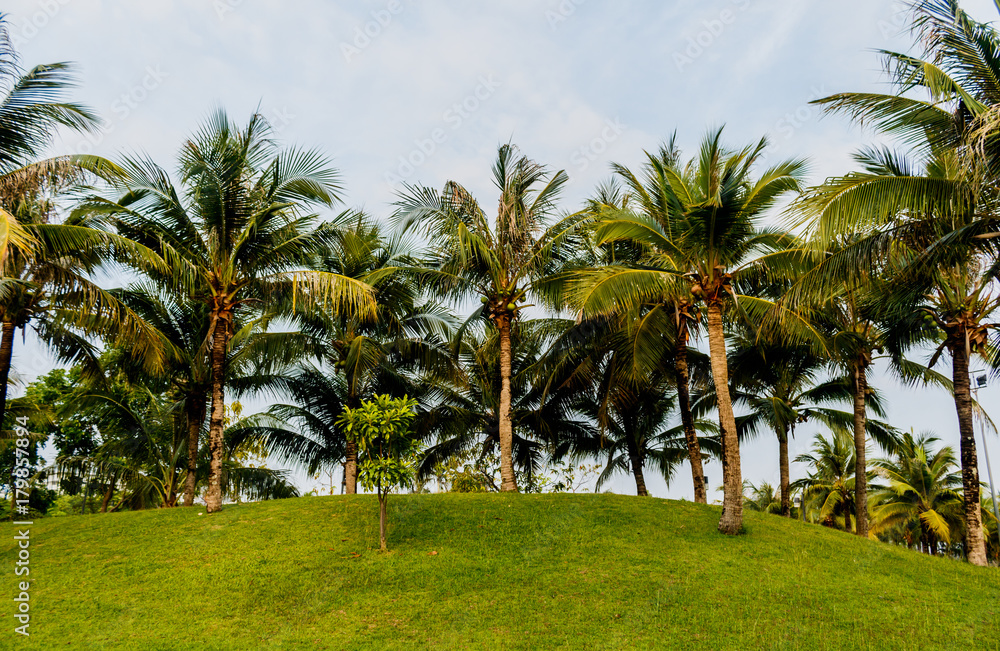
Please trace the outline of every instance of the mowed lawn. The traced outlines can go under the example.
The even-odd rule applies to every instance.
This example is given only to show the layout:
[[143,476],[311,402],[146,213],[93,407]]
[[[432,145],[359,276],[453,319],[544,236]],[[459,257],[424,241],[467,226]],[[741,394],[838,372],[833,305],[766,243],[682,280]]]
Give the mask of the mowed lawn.
[[[714,530],[720,509],[682,502],[611,495],[442,495],[391,496],[389,554],[377,552],[377,501],[371,496],[313,497],[227,507],[221,514],[203,515],[203,507],[38,520],[31,530],[31,636],[14,635],[15,620],[7,615],[0,649],[372,649],[419,648],[562,649],[666,648],[742,649],[765,648],[838,649],[1000,649],[1000,572],[919,554],[775,516],[747,513],[746,535],[728,539]],[[16,595],[13,535],[4,535],[1,547],[7,613]]]

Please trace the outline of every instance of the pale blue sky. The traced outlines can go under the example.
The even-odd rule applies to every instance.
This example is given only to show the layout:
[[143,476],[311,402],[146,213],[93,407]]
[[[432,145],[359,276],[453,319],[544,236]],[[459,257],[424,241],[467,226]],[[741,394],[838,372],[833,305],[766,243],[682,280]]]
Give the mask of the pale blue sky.
[[[682,146],[690,153],[708,127],[725,124],[728,143],[745,144],[769,133],[774,144],[769,158],[808,157],[813,181],[850,170],[849,154],[872,138],[839,118],[822,118],[808,101],[834,92],[884,89],[876,48],[908,49],[901,3],[889,0],[715,0],[633,1],[561,0],[486,2],[375,0],[354,2],[250,0],[15,0],[5,3],[13,37],[26,65],[65,60],[77,62],[81,85],[75,97],[96,109],[108,121],[104,134],[88,138],[67,134],[52,153],[144,151],[169,166],[182,140],[218,105],[242,121],[258,106],[273,121],[282,141],[324,149],[343,173],[346,204],[387,216],[395,187],[403,180],[438,186],[451,177],[472,189],[486,206],[495,200],[488,172],[498,144],[512,139],[530,157],[571,175],[565,206],[573,209],[607,174],[611,160],[632,165],[676,129]],[[903,428],[933,429],[957,448],[956,419],[950,398],[932,390],[905,390],[882,381],[892,400],[892,422]],[[754,481],[777,481],[777,443],[765,437],[744,447],[744,475]],[[655,495],[691,498],[690,475],[685,467],[669,490],[657,478],[647,478]],[[29,343],[14,360],[28,377],[52,364]],[[981,20],[996,20],[996,7],[988,0],[964,1],[963,6]],[[805,451],[814,429],[806,424],[792,444],[792,456]],[[719,486],[721,470],[716,462],[707,467],[711,487]],[[982,396],[989,411],[1000,391],[990,387]],[[620,492],[635,492],[627,476],[612,486]],[[994,436],[991,451],[1000,468],[1000,448]],[[805,471],[793,465],[793,477]]]

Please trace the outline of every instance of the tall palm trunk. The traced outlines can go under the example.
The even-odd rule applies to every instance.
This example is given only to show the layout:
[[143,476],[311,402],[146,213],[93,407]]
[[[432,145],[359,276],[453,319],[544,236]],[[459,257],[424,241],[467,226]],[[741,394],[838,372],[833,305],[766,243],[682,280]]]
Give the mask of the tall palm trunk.
[[716,390],[718,409],[722,434],[723,480],[724,495],[722,516],[718,526],[720,532],[731,535],[738,534],[742,528],[743,502],[740,451],[733,408],[728,385],[728,369],[724,336],[721,304],[714,300],[708,302],[707,308],[708,334],[713,381]]
[[854,417],[854,440],[856,469],[855,470],[855,505],[856,535],[868,538],[867,478],[866,459],[866,397],[867,391],[866,364],[863,359],[858,359],[851,364]]
[[13,322],[7,321],[2,322],[2,338],[0,338],[0,427],[2,427],[6,412],[6,400],[8,389],[8,384],[16,326]]
[[347,494],[356,494],[357,490],[357,444],[353,441],[347,441],[345,448],[345,456],[343,486],[343,491]]
[[643,469],[643,462],[638,443],[635,437],[635,430],[630,420],[625,421],[626,429],[625,434],[627,450],[629,456],[630,464],[636,484],[637,492],[637,496],[648,496],[649,494],[645,483]]
[[188,458],[183,502],[183,506],[190,506],[194,504],[197,480],[197,473],[200,433],[205,419],[207,396],[202,392],[187,394],[185,406],[188,438],[187,442]]
[[499,438],[501,461],[501,485],[500,490],[506,492],[514,492],[518,491],[513,463],[513,430],[511,418],[511,370],[512,364],[511,341],[511,326],[510,317],[505,315],[498,318],[500,351],[500,364],[501,384],[499,414]]
[[688,450],[694,489],[694,502],[704,504],[708,503],[700,447],[694,425],[694,420],[691,412],[690,385],[688,362],[687,336],[685,332],[677,337],[674,368],[678,395],[678,400],[682,423]]
[[[358,449],[356,441],[352,440],[347,440],[345,448],[345,456],[343,486],[346,494],[357,494],[357,477],[358,473],[357,464],[357,455]],[[352,385],[350,389],[347,401],[347,405],[349,409],[357,409],[360,405]]]
[[229,321],[219,316],[215,326],[210,360],[212,372],[211,385],[211,409],[209,435],[210,469],[206,499],[206,510],[210,513],[219,511],[222,507],[221,477],[224,446],[224,387],[227,351],[229,336]]
[[779,451],[780,488],[781,510],[781,515],[785,517],[790,517],[791,513],[791,504],[789,491],[790,479],[789,462],[788,439],[788,430],[787,426],[782,426],[782,429],[778,431]]
[[985,566],[987,562],[981,515],[980,486],[974,428],[969,372],[969,358],[968,349],[961,344],[950,347],[953,360],[953,375],[954,397],[959,422],[960,446],[966,528],[965,544],[969,562],[974,565]]
[[[8,388],[9,373],[11,365],[14,336],[16,328],[14,322],[2,321],[2,338],[0,338],[0,429],[2,429],[6,412],[6,400]],[[11,467],[10,484],[11,488],[10,495],[10,519],[14,521],[16,510],[16,500],[17,492],[13,488],[15,484],[14,472],[16,465]]]

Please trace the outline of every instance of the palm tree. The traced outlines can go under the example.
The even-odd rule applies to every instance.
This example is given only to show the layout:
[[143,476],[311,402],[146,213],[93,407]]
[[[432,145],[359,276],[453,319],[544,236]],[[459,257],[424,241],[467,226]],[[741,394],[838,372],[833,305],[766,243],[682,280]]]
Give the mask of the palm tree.
[[916,438],[910,433],[905,433],[900,440],[895,458],[875,460],[876,473],[888,484],[874,487],[873,535],[896,531],[908,546],[918,543],[927,554],[934,554],[939,543],[950,544],[953,532],[961,532],[963,525],[963,499],[958,490],[962,482],[953,450],[945,445],[933,451],[934,444],[940,440],[932,435],[922,435]]
[[492,221],[470,192],[454,181],[449,181],[441,193],[427,187],[407,187],[397,203],[397,218],[404,229],[420,229],[430,240],[434,259],[425,275],[432,287],[454,301],[481,299],[483,306],[473,314],[473,318],[485,317],[497,330],[500,348],[499,355],[500,399],[498,417],[502,491],[517,491],[513,452],[514,428],[512,414],[512,328],[526,306],[525,301],[529,294],[539,296],[535,283],[558,270],[559,264],[572,254],[578,216],[567,217],[547,227],[556,209],[556,201],[568,178],[563,170],[550,175],[545,167],[520,156],[517,148],[508,144],[499,147],[492,178],[500,194],[496,216]]
[[[830,268],[846,270],[863,260],[866,268],[879,264],[882,278],[863,286],[859,276],[846,279],[849,287],[881,305],[885,344],[899,361],[905,351],[930,340],[940,345],[927,366],[931,368],[945,349],[952,357],[951,385],[959,421],[966,510],[966,546],[970,563],[981,565],[986,563],[981,521],[979,479],[972,416],[972,400],[968,372],[970,356],[977,354],[988,356],[986,345],[992,314],[1000,303],[991,293],[990,281],[995,275],[974,245],[964,242],[961,233],[982,220],[976,215],[991,209],[990,191],[970,176],[967,160],[960,149],[937,149],[923,165],[911,162],[903,155],[885,149],[864,151],[857,156],[865,171],[829,181],[822,187],[811,190],[801,205],[816,214],[815,227],[822,241],[850,222],[844,215],[856,215],[856,227],[869,229],[853,239],[831,258]],[[868,221],[872,212],[886,216],[891,208],[895,216],[875,228]],[[941,194],[951,195],[951,201],[942,204]],[[900,205],[900,196],[906,197],[909,205]],[[970,203],[969,192],[980,197]]]
[[[648,371],[637,359],[639,349],[648,344],[643,338],[655,328],[645,313],[634,311],[574,324],[550,346],[541,368],[548,388],[578,394],[578,404],[575,408],[596,423],[597,429],[580,439],[563,434],[555,443],[553,458],[557,460],[568,454],[576,458],[607,456],[608,462],[598,481],[598,489],[616,471],[631,471],[636,482],[638,496],[648,495],[643,469],[646,461],[651,461],[669,482],[680,462],[691,459],[686,426],[716,434],[712,427],[701,421],[682,422],[681,428],[670,428],[667,423],[679,404],[676,394],[676,374],[657,369],[674,367],[671,359],[677,351],[673,346],[659,347],[664,356],[657,368]],[[695,441],[698,445],[697,463],[699,472],[705,450],[719,452],[714,441],[699,440],[696,434]],[[664,319],[666,312],[653,308],[653,319]]]
[[854,438],[844,429],[836,429],[828,439],[819,433],[815,436],[811,452],[796,457],[795,462],[808,463],[814,468],[808,476],[791,484],[791,490],[802,490],[802,507],[806,513],[817,513],[822,524],[833,527],[842,524],[843,530],[852,531],[851,520],[856,513],[854,496],[855,482]]
[[[63,101],[64,92],[74,84],[70,63],[57,63],[37,66],[22,75],[17,54],[11,47],[5,14],[0,13],[0,92],[4,94],[0,104],[0,266],[2,270],[2,336],[0,340],[0,423],[3,419],[15,330],[24,326],[38,308],[38,301],[23,297],[38,280],[53,282],[52,258],[48,256],[49,269],[38,277],[24,277],[19,273],[38,259],[38,249],[41,244],[31,232],[25,228],[25,223],[44,221],[49,216],[52,207],[45,196],[59,191],[80,177],[80,167],[68,158],[37,161],[61,126],[81,131],[95,129],[99,120],[87,107]],[[58,278],[65,281],[67,273]]]
[[372,311],[371,288],[362,282],[333,273],[307,269],[307,265],[330,244],[331,230],[315,227],[316,217],[304,212],[312,206],[330,206],[336,201],[338,188],[336,173],[318,152],[296,149],[278,150],[271,138],[268,123],[256,114],[242,130],[220,110],[182,147],[179,163],[180,191],[175,188],[167,172],[146,157],[126,158],[110,181],[121,197],[116,200],[96,197],[84,204],[87,213],[105,215],[123,234],[157,252],[170,269],[155,281],[167,283],[205,306],[209,316],[209,336],[201,343],[208,356],[211,376],[211,400],[209,430],[211,464],[206,501],[208,512],[221,510],[224,445],[224,399],[230,343],[239,313],[266,312],[267,305],[282,295],[300,295],[300,300],[324,302],[336,310]]
[[762,482],[758,487],[749,481],[744,481],[744,508],[748,510],[772,514],[777,514],[788,515],[784,512],[784,496],[777,494],[773,486],[766,482]]
[[[829,360],[817,355],[808,346],[762,340],[740,330],[734,338],[734,347],[729,356],[729,366],[733,377],[734,401],[749,408],[749,413],[736,420],[742,439],[755,434],[765,425],[775,433],[779,442],[780,498],[782,515],[788,517],[791,513],[790,480],[788,442],[793,435],[797,424],[812,420],[832,428],[843,428],[856,424],[855,414],[834,409],[824,404],[850,401],[855,394],[851,377],[834,377],[820,382],[820,373],[829,366]],[[862,442],[866,431],[885,449],[892,450],[895,440],[894,430],[884,423],[865,418]],[[885,416],[880,396],[870,390],[864,407],[881,417]],[[855,494],[864,491],[865,474],[861,480],[855,479]],[[864,519],[860,514],[856,519],[859,536]],[[859,500],[855,513],[863,513],[859,509],[867,501]],[[860,457],[855,450],[855,467]]]
[[[166,287],[147,284],[136,284],[119,293],[120,300],[169,344],[171,352],[161,372],[154,374],[170,382],[170,390],[182,404],[186,431],[187,470],[183,499],[183,506],[192,506],[195,500],[199,461],[200,441],[207,414],[207,406],[211,385],[209,367],[203,344],[208,337],[210,322],[209,309],[202,303],[193,302]],[[134,364],[134,355],[121,355],[116,364],[131,376],[148,376],[140,365]]]
[[[668,487],[682,463],[689,460],[689,453],[684,425],[670,427],[668,421],[676,407],[676,400],[659,386],[651,390],[647,387],[642,389],[617,387],[605,414],[589,413],[594,420],[603,421],[600,432],[582,440],[571,440],[574,457],[607,457],[605,468],[598,478],[595,489],[599,490],[616,472],[631,472],[636,482],[637,496],[648,496],[644,470],[650,464],[664,479]],[[708,454],[720,456],[716,427],[711,423],[696,419],[693,424],[697,431],[710,435],[699,437],[699,458]]]
[[272,455],[283,461],[301,465],[310,475],[322,470],[331,471],[344,461],[347,445],[346,435],[334,424],[346,408],[349,392],[346,380],[340,375],[332,375],[308,364],[304,364],[294,371],[278,374],[266,380],[266,386],[270,391],[292,398],[292,403],[278,403],[271,405],[267,412],[245,418],[233,428],[234,437],[242,444],[249,442],[259,443]]
[[[810,193],[803,205],[807,215],[815,215],[818,239],[824,246],[843,233],[866,233],[842,260],[841,268],[850,276],[895,252],[895,242],[907,241],[916,253],[914,265],[929,271],[937,266],[953,270],[969,263],[955,259],[955,253],[987,250],[995,254],[1000,223],[997,213],[996,184],[1000,162],[997,134],[996,108],[1000,105],[1000,64],[994,55],[1000,44],[1000,37],[992,26],[973,21],[954,0],[921,0],[913,4],[915,37],[923,50],[923,57],[882,51],[895,89],[893,94],[844,93],[819,100],[830,111],[843,112],[899,140],[925,164],[915,166],[888,149],[866,152],[860,157],[865,170],[832,180]],[[971,349],[953,356],[954,392],[960,425],[966,524],[966,547],[970,563],[986,564],[982,533],[978,476],[967,373],[961,372]],[[976,324],[958,324],[958,339],[974,340]],[[921,89],[929,95],[926,100],[913,97],[913,89]]]
[[[105,426],[103,443],[87,456],[60,456],[49,470],[57,474],[82,473],[86,478],[87,487],[103,492],[101,510],[160,508],[176,506],[178,495],[189,471],[184,460],[187,430],[183,415],[184,403],[171,401],[166,395],[154,393],[147,387],[133,386],[124,395],[119,391],[81,395],[76,406],[95,414]],[[226,446],[222,477],[220,483],[223,494],[230,499],[246,498],[251,500],[278,499],[297,496],[297,490],[289,483],[287,471],[241,465],[232,459],[236,445],[230,442]],[[117,491],[118,504],[110,504]]]
[[[387,236],[369,216],[350,210],[333,220],[330,246],[317,257],[314,268],[355,280],[371,287],[378,301],[374,314],[348,313],[316,305],[304,310],[287,298],[276,310],[276,314],[286,316],[301,334],[299,346],[304,353],[344,376],[346,391],[344,399],[347,408],[358,409],[362,401],[384,393],[399,397],[416,395],[412,386],[395,391],[388,385],[394,376],[399,388],[416,378],[404,378],[405,373],[451,377],[457,372],[447,346],[453,326],[452,315],[433,301],[425,300],[415,278],[419,265],[409,244],[399,234]],[[357,447],[353,441],[346,441],[344,476],[348,495],[356,492],[357,474]],[[294,343],[285,336],[277,341],[284,348]]]
[[682,166],[678,156],[649,157],[651,165],[662,165],[667,186],[663,189],[666,206],[655,214],[624,215],[602,221],[596,232],[598,245],[616,241],[633,241],[647,252],[641,266],[611,266],[581,275],[571,300],[587,315],[609,314],[646,301],[661,305],[665,298],[676,294],[672,287],[680,277],[686,281],[691,300],[705,305],[711,365],[722,433],[724,498],[719,530],[732,536],[742,529],[742,480],[738,437],[730,394],[723,318],[726,311],[762,308],[766,300],[740,294],[740,284],[759,279],[794,240],[785,234],[762,226],[762,217],[785,193],[798,190],[805,163],[793,159],[764,170],[756,180],[752,174],[767,146],[767,139],[737,151],[726,150],[721,143],[722,128],[706,136],[698,158]]
[[[567,323],[556,319],[518,320],[511,333],[512,344],[511,377],[512,460],[521,484],[532,487],[548,453],[558,459],[570,452],[571,447],[560,449],[566,442],[594,437],[594,425],[581,411],[581,393],[576,385],[547,371],[545,356],[552,341],[565,331]],[[498,369],[501,360],[499,331],[487,322],[483,327],[473,327],[459,332],[455,342],[462,373],[456,379],[437,383],[438,400],[424,420],[417,419],[424,437],[433,436],[420,464],[419,477],[429,477],[441,465],[455,458],[473,457],[482,468],[499,447],[502,386]],[[502,490],[502,472],[500,486],[496,486],[488,470],[483,479],[490,490]]]
[[[689,360],[692,354],[689,345],[691,337],[696,334],[701,321],[701,316],[686,283],[678,279],[668,285],[659,302],[647,304],[636,333],[643,345],[670,357],[652,363],[655,353],[638,356],[636,371],[649,372],[665,362],[672,367],[682,425],[686,441],[696,503],[708,503],[701,449],[691,408]],[[649,155],[640,178],[622,165],[613,165],[616,175],[629,191],[625,193],[615,182],[601,186],[595,199],[591,200],[589,211],[598,219],[611,219],[634,211],[660,223],[668,222],[671,205],[669,170],[676,165],[680,155],[674,137],[668,144],[660,149],[657,156]],[[644,251],[642,247],[625,241],[613,241],[604,244],[601,258],[594,261],[594,266],[630,263],[640,264]],[[670,345],[663,351],[665,342]]]
[[996,354],[988,344],[988,334],[1000,326],[995,320],[1000,300],[994,289],[994,275],[984,271],[984,259],[971,256],[947,266],[942,264],[902,274],[892,303],[896,308],[889,342],[891,350],[897,354],[915,346],[930,342],[938,345],[927,366],[932,369],[944,351],[948,352],[952,360],[952,391],[958,416],[965,511],[966,549],[970,562],[981,565],[986,563],[985,535],[982,528],[981,492],[974,429],[974,403],[971,392],[970,361],[977,355],[988,360]]

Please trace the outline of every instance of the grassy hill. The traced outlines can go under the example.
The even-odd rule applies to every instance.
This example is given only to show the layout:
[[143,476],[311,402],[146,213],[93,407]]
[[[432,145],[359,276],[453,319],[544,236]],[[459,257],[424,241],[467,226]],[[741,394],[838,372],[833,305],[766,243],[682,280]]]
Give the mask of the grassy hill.
[[[31,636],[14,635],[15,621],[7,614],[0,649],[174,649],[607,648],[1000,649],[1000,572],[918,554],[774,516],[747,513],[747,535],[730,539],[715,533],[718,508],[671,501],[611,495],[450,495],[393,496],[390,501],[390,555],[377,553],[377,502],[370,496],[306,498],[230,507],[210,517],[197,508],[38,520],[31,529]],[[7,613],[17,592],[13,572],[16,552],[11,534],[0,542]]]

